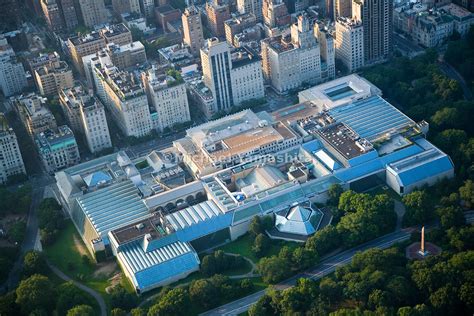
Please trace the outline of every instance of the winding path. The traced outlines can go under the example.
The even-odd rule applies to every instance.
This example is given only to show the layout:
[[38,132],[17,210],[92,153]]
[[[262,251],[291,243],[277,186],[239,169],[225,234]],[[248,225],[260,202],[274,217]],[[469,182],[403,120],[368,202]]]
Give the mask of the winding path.
[[101,313],[101,316],[107,316],[107,309],[106,304],[104,300],[100,294],[94,290],[74,280],[65,274],[63,272],[53,265],[47,260],[47,263],[50,269],[60,278],[65,281],[70,281],[79,288],[84,291],[91,295],[96,300],[99,305]]

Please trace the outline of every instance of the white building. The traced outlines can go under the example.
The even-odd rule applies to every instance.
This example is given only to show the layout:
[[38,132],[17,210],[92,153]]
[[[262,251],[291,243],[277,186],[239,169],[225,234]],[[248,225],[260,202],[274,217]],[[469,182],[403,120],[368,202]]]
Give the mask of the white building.
[[131,73],[124,71],[119,71],[115,66],[103,64],[99,61],[92,66],[93,76],[97,94],[108,109],[112,115],[115,121],[125,136],[141,137],[149,134],[152,129],[152,123],[147,98],[144,89],[136,78]]
[[264,97],[264,90],[263,79],[260,60],[257,53],[253,52],[250,48],[238,48],[231,51],[229,44],[226,41],[220,42],[216,37],[208,40],[206,47],[201,50],[201,57],[204,83],[210,90],[214,98],[213,108],[208,112],[205,108],[204,111],[208,117],[220,111],[227,111],[234,106],[239,106],[242,102],[250,100]]
[[[309,18],[305,15],[300,15],[297,22],[291,26],[291,36],[279,36],[268,38],[262,41],[262,49],[263,69],[264,77],[272,86],[277,93],[285,93],[292,89],[296,89],[303,84],[314,84],[322,81],[321,47],[314,34],[313,27],[310,22]],[[326,62],[332,66],[335,62],[331,60]],[[334,58],[334,54],[328,54],[327,57]]]
[[92,95],[87,93],[80,85],[73,88],[62,90],[60,94],[60,102],[63,106],[63,111],[65,112],[69,122],[75,131],[79,131],[85,135],[90,152],[94,153],[112,147],[111,139],[103,105],[99,100]]
[[176,72],[162,73],[154,67],[153,68],[142,74],[142,80],[149,99],[157,114],[157,128],[162,131],[167,127],[171,127],[176,124],[186,122],[191,120],[188,101],[185,84],[180,75]]
[[5,38],[0,38],[0,87],[2,91],[5,96],[10,96],[16,93],[21,92],[27,85],[27,80],[25,71],[23,67],[22,63],[17,60],[15,53]]
[[249,13],[254,14],[257,19],[257,21],[262,21],[263,19],[263,14],[262,10],[263,2],[262,0],[237,0],[237,10],[242,14]]
[[15,133],[14,133],[13,129],[8,126],[8,123],[3,113],[0,113],[0,184],[4,184],[8,181],[8,177],[16,175],[26,174],[25,168]]
[[345,17],[339,17],[336,21],[336,45],[335,43],[336,56],[347,68],[350,73],[364,66],[364,32],[362,23]]

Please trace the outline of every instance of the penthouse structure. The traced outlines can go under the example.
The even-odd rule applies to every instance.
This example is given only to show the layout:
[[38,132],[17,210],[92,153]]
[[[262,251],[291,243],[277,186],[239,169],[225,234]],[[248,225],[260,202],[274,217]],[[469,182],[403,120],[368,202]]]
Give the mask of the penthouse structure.
[[[313,32],[313,26],[309,18],[305,14],[298,16],[298,21],[291,26],[291,35],[271,37],[262,41],[263,75],[277,93],[285,93],[300,86],[304,83],[309,84],[313,84],[322,81],[321,47]],[[329,60],[325,63],[334,65],[334,54],[326,54],[333,60]]]
[[26,175],[26,172],[22,157],[16,136],[12,128],[10,128],[6,119],[3,113],[0,113],[0,184],[6,184],[9,178],[16,175]]
[[154,67],[142,74],[142,81],[151,104],[154,108],[157,114],[157,128],[161,131],[168,127],[172,128],[175,124],[187,122],[191,120],[185,84],[181,76],[178,72],[171,70],[165,72]]
[[57,127],[57,130],[47,130],[35,136],[35,140],[41,160],[47,172],[52,173],[60,169],[72,166],[80,162],[80,157],[78,147],[72,130],[66,125]]
[[78,131],[84,134],[85,136],[88,147],[91,153],[95,153],[112,147],[111,139],[103,105],[99,100],[90,93],[88,93],[80,86],[76,86],[70,89],[65,89],[60,92],[60,102],[71,126],[74,131]]
[[66,62],[60,60],[58,55],[56,56],[59,58],[52,58],[48,63],[43,65],[39,67],[34,69],[34,76],[36,84],[41,95],[45,96],[57,94],[59,90],[72,87],[74,83],[73,73]]
[[[185,136],[164,152],[153,152],[145,158],[149,165],[146,170],[137,171],[135,164],[122,152],[103,157],[56,173],[57,184],[64,204],[88,248],[96,257],[115,256],[138,293],[171,283],[197,270],[200,264],[197,253],[245,234],[253,217],[275,214],[275,228],[269,231],[272,237],[301,241],[331,222],[331,215],[315,207],[316,203],[325,203],[331,184],[339,184],[345,189],[377,184],[382,181],[402,196],[416,189],[453,175],[453,166],[449,157],[426,140],[427,124],[414,122],[383,99],[375,86],[354,74],[302,92],[299,103],[273,113],[261,112],[256,114],[248,110],[189,129]],[[171,170],[175,170],[176,162],[172,157],[183,155],[185,165],[195,175],[195,179],[174,186],[164,185],[163,178],[176,179]]]
[[56,121],[52,113],[44,105],[46,98],[41,97],[33,93],[22,95],[18,97],[11,98],[10,102],[12,103],[14,108],[18,113],[28,133],[32,137],[49,129],[57,129]]
[[117,124],[125,136],[130,136],[141,137],[149,134],[152,129],[152,124],[149,107],[146,94],[144,89],[140,83],[131,73],[124,71],[120,71],[117,67],[97,62],[92,67],[93,78],[97,94],[102,101],[109,110]]

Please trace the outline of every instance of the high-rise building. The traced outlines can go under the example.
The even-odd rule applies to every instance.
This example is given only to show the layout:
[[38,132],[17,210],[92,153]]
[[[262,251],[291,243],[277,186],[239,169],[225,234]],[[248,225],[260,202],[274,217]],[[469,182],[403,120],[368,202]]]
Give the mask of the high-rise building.
[[41,0],[41,5],[46,22],[49,28],[50,29],[55,32],[64,30],[65,27],[64,22],[60,8],[56,0]]
[[25,71],[21,62],[17,60],[15,53],[5,38],[0,38],[0,87],[2,91],[5,96],[10,96],[16,93],[20,92],[28,85]]
[[104,0],[79,0],[79,4],[82,14],[84,25],[93,29],[97,26],[106,23],[108,19],[106,10]]
[[188,101],[185,84],[178,71],[172,71],[164,72],[163,70],[159,70],[154,65],[153,68],[147,71],[142,73],[142,80],[147,94],[151,104],[154,108],[157,114],[158,120],[156,127],[161,131],[178,123],[186,122],[191,120]]
[[280,31],[272,31],[273,29],[281,27],[286,26],[291,23],[291,17],[288,12],[288,9],[285,3],[281,0],[263,0],[262,11],[263,16],[263,20],[266,30],[265,29],[267,36],[279,35]]
[[364,30],[361,22],[352,20],[352,19],[344,17],[339,17],[336,21],[336,43],[335,47],[336,51],[336,56],[345,66],[349,72],[353,72],[364,66]]
[[141,137],[149,134],[153,128],[151,118],[150,111],[146,95],[144,89],[138,80],[130,73],[125,71],[121,71],[115,66],[103,64],[99,61],[92,67],[94,82],[97,94],[112,115],[115,121],[125,136],[130,136]]
[[338,17],[351,17],[352,15],[352,0],[334,0],[334,17],[335,21]]
[[204,83],[211,92],[214,99],[213,107],[202,109],[208,117],[218,112],[223,111],[228,111],[233,105],[239,105],[245,101],[264,97],[264,91],[263,78],[261,70],[261,61],[257,53],[253,52],[248,48],[242,48],[234,49],[232,52],[228,43],[224,41],[220,41],[216,38],[211,38],[207,42],[205,47],[201,51],[201,58]]
[[223,38],[225,36],[224,23],[227,20],[231,18],[229,6],[226,4],[222,4],[217,0],[212,1],[214,2],[206,2],[206,9],[208,21],[208,24],[214,36]]
[[392,28],[393,0],[353,0],[352,5],[352,16],[354,20],[362,22],[364,35],[364,54],[365,64],[370,64],[380,62],[386,60],[392,52]]
[[200,14],[195,6],[188,6],[184,11],[182,15],[183,33],[183,42],[190,47],[191,52],[195,55],[199,55],[200,50],[204,44],[204,39],[202,23]]
[[77,11],[74,2],[74,0],[58,0],[59,1],[58,3],[61,9],[63,20],[64,18],[64,23],[67,30],[74,30],[78,25],[79,24]]
[[104,108],[101,102],[95,97],[91,93],[87,93],[80,85],[73,88],[62,90],[60,94],[60,101],[71,125],[75,131],[81,131],[85,136],[89,150],[93,153],[112,147],[110,135]]
[[3,113],[0,113],[0,184],[5,184],[8,180],[9,177],[16,175],[26,174],[26,173],[22,157],[17,140],[16,136],[12,128],[10,128],[6,119]]
[[252,14],[256,17],[257,21],[262,21],[263,19],[263,0],[237,0],[237,10],[238,10],[240,14]]
[[320,22],[314,24],[314,34],[318,41],[320,45],[321,65],[321,80],[324,81],[336,78],[335,77],[335,43],[332,31],[325,25]]
[[[142,13],[148,18],[153,17],[154,13],[155,5],[154,0],[140,0],[140,5]],[[158,3],[158,6],[163,5],[160,3]]]
[[334,8],[334,4],[335,0],[325,0],[326,12],[326,17],[330,20],[334,20],[335,17],[334,16],[335,11]]
[[74,83],[73,73],[66,62],[58,59],[56,61],[51,61],[47,64],[35,69],[34,74],[35,81],[41,95],[52,95],[57,94],[59,90],[72,87]]
[[[300,87],[303,83],[314,84],[323,80],[322,75],[321,48],[315,36],[312,23],[306,14],[298,16],[297,22],[291,26],[291,36],[285,36],[281,35],[268,38],[262,41],[262,57],[263,71],[265,78],[272,86],[277,93],[284,93],[292,89]],[[331,60],[326,62],[329,64],[335,63]],[[328,54],[327,57],[335,56],[332,54]]]
[[35,141],[43,164],[47,172],[52,173],[63,168],[75,165],[80,162],[80,156],[76,140],[72,131],[67,125],[58,126],[57,130],[47,130],[35,136]]
[[112,7],[116,14],[129,13],[135,13],[140,14],[141,12],[140,5],[140,1],[138,0],[112,0]]

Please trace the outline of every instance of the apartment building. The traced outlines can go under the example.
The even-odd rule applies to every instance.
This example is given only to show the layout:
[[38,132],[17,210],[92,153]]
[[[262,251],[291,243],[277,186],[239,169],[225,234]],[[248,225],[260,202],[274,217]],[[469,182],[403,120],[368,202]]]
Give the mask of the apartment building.
[[7,120],[3,113],[0,113],[0,184],[4,184],[7,183],[9,177],[17,175],[26,174],[26,172],[22,157],[18,143],[16,135],[13,130],[13,129],[9,127]]
[[[322,80],[321,71],[321,47],[314,34],[313,26],[306,14],[298,16],[298,21],[291,26],[291,35],[271,37],[262,41],[263,74],[266,79],[277,93],[287,93],[289,90],[297,88],[304,83],[311,84],[317,83]],[[331,57],[335,54],[327,54],[327,57]],[[335,64],[332,60],[328,64]]]
[[202,25],[201,16],[199,12],[195,6],[188,6],[184,11],[182,15],[183,35],[183,41],[190,49],[193,55],[199,55],[200,50],[204,44],[204,38]]
[[66,62],[56,58],[48,63],[39,67],[34,70],[34,76],[35,82],[41,95],[45,96],[49,95],[53,95],[57,94],[59,90],[72,87],[74,83],[73,73]]
[[349,19],[352,15],[352,0],[334,0],[334,20],[337,20],[337,18],[342,17],[349,17]]
[[56,0],[41,0],[41,7],[47,24],[50,30],[54,32],[63,31],[65,28],[63,17],[59,6]]
[[112,6],[115,13],[119,15],[125,13],[132,13],[141,14],[140,4],[140,0],[112,0]]
[[131,32],[128,28],[123,22],[118,24],[108,25],[99,30],[100,36],[104,38],[107,44],[113,43],[120,46],[130,44],[133,42]]
[[6,38],[0,38],[0,87],[3,94],[7,97],[20,92],[28,85],[25,71],[21,62],[17,60],[15,53],[12,48],[7,42]]
[[221,3],[217,0],[213,0],[213,2],[206,2],[206,11],[208,20],[208,24],[212,33],[214,36],[223,38],[225,35],[224,22],[231,18],[230,12],[229,5]]
[[345,17],[339,17],[336,21],[335,30],[336,28],[336,45],[335,43],[336,56],[345,66],[349,72],[353,72],[363,67],[364,65],[364,31],[362,23]]
[[228,20],[224,24],[226,41],[232,46],[237,47],[235,40],[235,36],[243,31],[248,28],[255,26],[257,20],[256,16],[252,13],[245,13],[243,14],[237,15]]
[[70,89],[65,89],[60,92],[60,102],[67,117],[68,121],[74,132],[79,132],[84,134],[89,149],[92,154],[108,148],[112,146],[109,130],[103,105],[92,93],[87,91],[81,86],[76,86]]
[[86,26],[93,29],[97,26],[104,24],[108,21],[107,12],[105,6],[104,0],[78,0],[82,15],[84,24]]
[[392,20],[393,4],[393,0],[383,0],[379,1],[373,0],[353,0],[352,5],[352,18],[356,21],[362,23],[364,31],[364,64],[371,64],[381,62],[387,59],[392,52],[392,32],[393,24]]
[[47,99],[34,93],[30,93],[30,94],[18,96],[11,99],[10,101],[13,107],[18,113],[28,133],[32,137],[49,129],[54,129],[57,127],[55,118],[49,109],[47,109],[44,105]]
[[58,127],[56,130],[47,130],[35,136],[35,140],[41,160],[47,172],[52,173],[61,169],[72,166],[80,162],[80,156],[76,140],[72,131],[66,124]]
[[321,66],[321,80],[324,81],[330,80],[335,78],[335,41],[333,36],[334,32],[333,29],[321,22],[319,22],[314,24],[314,35],[319,43],[320,44]]
[[158,69],[155,65],[147,71],[142,73],[142,80],[150,103],[158,115],[156,127],[161,131],[178,123],[183,123],[191,120],[185,83],[180,74],[176,71],[169,71]]
[[77,27],[79,23],[78,18],[78,13],[76,9],[75,2],[74,0],[57,0],[59,1],[59,5],[61,9],[63,20],[64,18],[64,24],[67,30],[73,30]]
[[105,65],[99,61],[92,66],[94,82],[97,94],[101,100],[110,112],[113,118],[125,136],[141,137],[149,134],[152,129],[152,124],[150,112],[146,94],[141,84],[131,73],[124,71],[120,71],[117,67],[110,65]]
[[262,21],[263,19],[263,1],[261,0],[237,0],[237,10],[238,10],[240,14],[252,14],[256,17],[257,21]]
[[106,42],[104,38],[97,32],[92,32],[85,35],[81,35],[69,38],[68,43],[72,60],[75,67],[77,71],[84,75],[84,70],[82,57],[93,54],[97,52],[106,46]]

